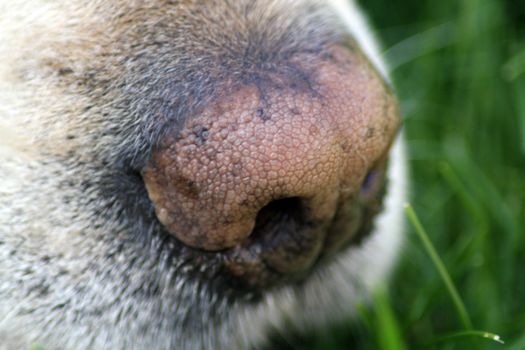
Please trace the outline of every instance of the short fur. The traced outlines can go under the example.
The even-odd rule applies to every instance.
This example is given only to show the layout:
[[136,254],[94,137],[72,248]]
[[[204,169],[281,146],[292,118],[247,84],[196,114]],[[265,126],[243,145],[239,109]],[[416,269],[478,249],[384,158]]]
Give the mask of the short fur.
[[357,7],[342,0],[321,1],[309,0],[134,0],[88,1],[0,0],[0,222],[0,349],[23,349],[37,343],[50,349],[218,349],[245,348],[263,343],[271,329],[281,329],[286,319],[299,329],[321,325],[353,312],[355,303],[362,301],[373,287],[385,279],[394,261],[401,239],[401,202],[405,195],[404,151],[400,141],[395,145],[389,170],[390,188],[383,213],[376,221],[374,233],[360,246],[352,247],[329,266],[318,271],[301,287],[284,287],[273,291],[256,302],[248,294],[240,298],[215,277],[212,263],[197,265],[176,240],[162,234],[138,172],[163,134],[175,131],[227,83],[263,79],[266,72],[278,69],[284,74],[298,74],[288,58],[300,54],[321,52],[326,44],[355,40],[386,78],[386,69],[377,52],[376,45]]

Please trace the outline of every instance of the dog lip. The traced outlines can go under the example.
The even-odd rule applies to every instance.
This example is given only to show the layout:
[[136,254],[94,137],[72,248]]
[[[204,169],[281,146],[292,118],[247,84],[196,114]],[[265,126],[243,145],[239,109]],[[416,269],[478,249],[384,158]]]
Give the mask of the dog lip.
[[[233,278],[235,287],[244,290],[262,291],[283,285],[298,283],[307,279],[310,275],[327,261],[338,254],[341,250],[328,252],[324,251],[323,243],[321,242],[315,252],[310,258],[308,264],[301,264],[305,267],[291,271],[284,271],[276,266],[276,261],[271,261],[268,257],[261,253],[265,248],[259,243],[248,246],[238,246],[231,249],[223,258],[224,273]],[[352,244],[346,244],[345,247]]]

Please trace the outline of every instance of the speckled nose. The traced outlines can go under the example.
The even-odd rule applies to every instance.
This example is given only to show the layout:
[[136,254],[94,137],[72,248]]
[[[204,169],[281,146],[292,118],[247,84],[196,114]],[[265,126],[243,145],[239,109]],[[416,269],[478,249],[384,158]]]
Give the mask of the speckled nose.
[[[397,104],[390,91],[364,58],[359,54],[334,46],[327,54],[304,63],[291,62],[301,68],[301,73],[277,74],[268,73],[265,77],[228,87],[196,115],[188,118],[182,131],[175,136],[168,136],[154,152],[143,174],[148,192],[160,221],[170,233],[189,246],[211,251],[223,250],[241,245],[255,235],[264,236],[266,230],[290,240],[292,235],[274,225],[266,229],[259,229],[278,217],[281,221],[287,218],[303,226],[292,230],[304,232],[299,236],[294,236],[293,240],[316,240],[308,246],[311,251],[308,256],[318,254],[325,239],[324,235],[342,203],[350,199],[358,192],[367,173],[385,154],[398,128]],[[279,265],[282,259],[273,265]]]

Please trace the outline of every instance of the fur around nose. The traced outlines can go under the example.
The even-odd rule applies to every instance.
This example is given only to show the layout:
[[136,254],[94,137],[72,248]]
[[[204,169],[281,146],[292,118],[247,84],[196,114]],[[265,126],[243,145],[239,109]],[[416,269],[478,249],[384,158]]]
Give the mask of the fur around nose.
[[[349,198],[358,191],[367,172],[387,151],[397,130],[399,121],[396,101],[383,80],[360,53],[336,45],[304,67],[308,74],[299,84],[286,82],[287,76],[273,76],[274,83],[249,82],[230,86],[198,114],[188,119],[182,131],[176,135],[167,136],[160,147],[155,150],[143,174],[149,195],[155,207],[157,217],[170,233],[189,246],[214,251],[233,247],[245,241],[252,233],[261,209],[274,201],[287,198],[299,198],[305,220],[320,227],[328,225],[335,215],[338,204]],[[324,239],[323,234],[314,231],[319,241]]]

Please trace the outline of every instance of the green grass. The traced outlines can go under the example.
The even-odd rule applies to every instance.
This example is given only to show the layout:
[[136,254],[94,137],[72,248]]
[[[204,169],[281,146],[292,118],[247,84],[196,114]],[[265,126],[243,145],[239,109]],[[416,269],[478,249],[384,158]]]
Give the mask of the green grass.
[[[308,337],[287,348],[316,349],[492,349],[525,350],[525,2],[496,0],[451,0],[435,1],[413,0],[362,0],[363,5],[368,11],[386,49],[385,54],[393,70],[393,78],[401,101],[406,135],[410,152],[412,187],[411,203],[418,216],[419,230],[428,231],[427,241],[424,245],[412,225],[408,225],[407,240],[400,264],[388,289],[375,296],[373,309],[362,308],[359,320],[338,325],[326,333]],[[505,344],[494,341],[484,331],[499,335]],[[429,243],[438,254],[428,253]],[[435,265],[437,255],[442,264]]]

